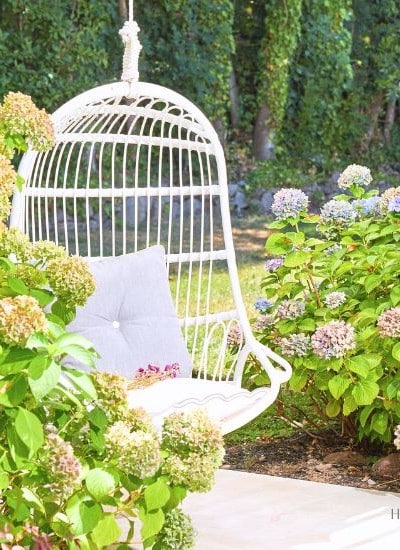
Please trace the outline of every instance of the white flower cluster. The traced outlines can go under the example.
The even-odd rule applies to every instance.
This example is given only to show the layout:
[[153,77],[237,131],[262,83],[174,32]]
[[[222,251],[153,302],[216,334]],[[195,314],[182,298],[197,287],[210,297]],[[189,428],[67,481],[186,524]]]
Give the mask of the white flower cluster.
[[369,168],[359,165],[354,164],[350,165],[343,171],[338,180],[338,186],[343,189],[351,188],[354,185],[366,187],[372,182],[372,178],[371,173]]

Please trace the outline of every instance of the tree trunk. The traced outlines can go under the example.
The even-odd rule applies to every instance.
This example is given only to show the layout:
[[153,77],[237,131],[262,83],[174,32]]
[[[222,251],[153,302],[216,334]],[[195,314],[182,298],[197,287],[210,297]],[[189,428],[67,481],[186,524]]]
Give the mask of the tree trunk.
[[372,100],[371,105],[369,111],[369,116],[370,122],[369,127],[363,138],[361,146],[362,151],[367,151],[369,147],[371,142],[376,135],[378,126],[379,116],[381,112],[382,108],[383,96],[383,92],[378,92]]
[[384,127],[384,140],[386,145],[389,145],[391,141],[391,133],[394,123],[395,119],[396,107],[396,99],[390,100],[387,106]]
[[213,121],[213,126],[217,133],[223,147],[225,147],[226,143],[226,135],[224,122],[222,118],[223,117],[219,117]]
[[254,155],[256,159],[262,161],[274,158],[274,145],[273,141],[274,133],[273,128],[269,124],[269,111],[267,106],[263,105],[260,109],[257,116],[254,129],[253,144]]
[[122,19],[126,21],[127,19],[128,21],[128,13],[127,4],[126,0],[118,0],[118,5],[119,13]]
[[237,129],[239,122],[239,108],[238,87],[234,70],[232,68],[230,75],[230,98],[231,108],[230,112],[231,116],[231,124],[233,129]]

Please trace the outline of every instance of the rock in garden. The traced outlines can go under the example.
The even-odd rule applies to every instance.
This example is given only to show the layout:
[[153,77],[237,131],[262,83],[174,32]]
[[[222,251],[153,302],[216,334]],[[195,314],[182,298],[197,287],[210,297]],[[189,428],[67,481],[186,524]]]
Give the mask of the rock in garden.
[[400,453],[392,453],[378,460],[373,466],[372,470],[372,474],[374,478],[383,479],[396,479],[400,478]]
[[349,466],[349,465],[354,466],[361,466],[366,465],[367,461],[365,457],[359,453],[354,451],[341,451],[337,452],[331,453],[324,457],[323,462],[330,464],[339,464]]

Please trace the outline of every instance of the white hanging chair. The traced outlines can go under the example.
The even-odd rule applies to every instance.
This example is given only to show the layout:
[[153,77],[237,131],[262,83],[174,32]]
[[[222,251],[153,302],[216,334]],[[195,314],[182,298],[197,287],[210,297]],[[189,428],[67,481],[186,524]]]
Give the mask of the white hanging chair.
[[[27,232],[32,241],[49,239],[66,247],[69,253],[82,255],[92,259],[123,255],[157,244],[164,245],[172,293],[183,335],[194,365],[195,378],[181,378],[158,383],[143,390],[132,390],[131,405],[144,405],[157,421],[172,411],[203,406],[220,421],[224,434],[234,430],[256,417],[276,400],[281,383],[290,379],[291,367],[285,360],[257,341],[252,333],[241,296],[231,229],[226,170],[223,150],[213,126],[199,109],[179,94],[164,87],[139,81],[138,58],[141,47],[137,37],[139,29],[133,18],[132,2],[129,3],[129,20],[120,31],[125,44],[124,65],[121,82],[97,87],[79,95],[66,103],[53,114],[57,144],[52,151],[43,153],[28,151],[22,159],[19,171],[26,181],[24,188],[14,196],[10,225]],[[249,354],[253,354],[268,375],[269,385],[250,391],[241,387],[243,371]],[[224,288],[226,296],[222,304],[215,297],[216,276]],[[230,335],[235,327],[240,327],[240,338],[235,348],[229,348]]]

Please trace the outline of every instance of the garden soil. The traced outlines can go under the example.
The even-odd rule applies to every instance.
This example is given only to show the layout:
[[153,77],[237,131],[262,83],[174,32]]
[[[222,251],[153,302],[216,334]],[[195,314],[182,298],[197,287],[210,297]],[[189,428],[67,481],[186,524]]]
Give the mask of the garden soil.
[[[340,438],[336,433],[325,432],[315,437],[303,432],[298,432],[288,437],[260,440],[239,445],[227,446],[223,468],[276,476],[376,490],[400,492],[400,478],[394,479],[380,479],[374,476],[372,464],[384,454],[375,454],[374,449],[354,446],[351,441]],[[331,462],[342,462],[335,465]]]

